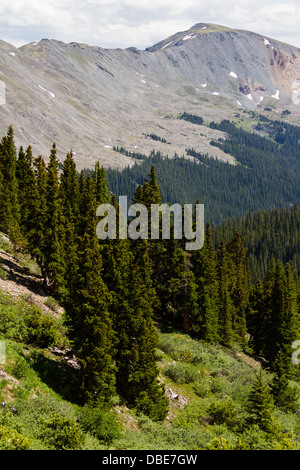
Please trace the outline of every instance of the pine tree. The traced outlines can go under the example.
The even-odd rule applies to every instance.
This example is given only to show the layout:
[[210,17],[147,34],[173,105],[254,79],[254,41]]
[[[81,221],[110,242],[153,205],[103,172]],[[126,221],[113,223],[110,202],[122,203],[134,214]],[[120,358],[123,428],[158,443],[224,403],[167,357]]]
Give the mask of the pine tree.
[[35,178],[35,184],[31,188],[32,194],[27,203],[28,214],[26,231],[27,247],[29,252],[37,262],[41,269],[43,278],[46,279],[47,275],[46,276],[44,257],[45,237],[47,216],[46,193],[47,175],[46,164],[43,158],[40,156],[33,160],[33,167]]
[[249,395],[247,404],[246,408],[249,414],[247,422],[252,425],[258,425],[263,431],[268,432],[274,432],[275,426],[274,427],[275,421],[272,412],[274,408],[274,404],[270,390],[269,386],[265,383],[263,379],[262,370],[260,369],[256,376],[251,390]]
[[273,380],[271,386],[271,391],[274,401],[275,405],[281,409],[286,412],[296,412],[298,408],[297,402],[299,398],[299,394],[296,387],[292,387],[289,383],[289,368],[286,363],[286,357],[282,350],[279,351],[273,365],[274,375]]
[[273,280],[270,285],[270,287],[265,296],[266,314],[266,318],[264,332],[264,337],[265,343],[263,353],[272,371],[274,364],[280,350],[284,356],[284,361],[287,368],[291,371],[292,344],[299,336],[299,324],[297,299],[295,282],[289,264],[285,269],[279,261],[275,266],[273,273]]
[[231,263],[232,278],[230,289],[230,294],[234,305],[233,322],[232,328],[235,341],[244,347],[246,346],[247,325],[246,320],[246,311],[249,301],[249,297],[251,281],[248,263],[246,257],[247,249],[244,245],[242,237],[239,232],[236,232],[233,238],[228,241],[226,245],[226,250],[229,255],[229,259]]
[[217,262],[218,284],[218,311],[219,315],[218,322],[220,342],[226,346],[232,345],[234,339],[233,330],[233,323],[234,307],[230,292],[230,284],[232,272],[230,271],[231,266],[229,262],[228,255],[226,251],[225,244],[221,241],[220,247],[217,253]]
[[29,249],[28,242],[29,234],[33,228],[33,221],[35,218],[36,214],[35,214],[38,196],[37,184],[33,166],[33,157],[30,145],[24,153],[22,146],[21,148],[20,146],[18,158],[16,165],[16,175],[18,182],[18,197],[20,209],[20,228],[25,239],[24,244]]
[[167,410],[167,402],[163,387],[159,385],[157,378],[158,374],[156,350],[158,344],[156,331],[153,324],[152,315],[153,292],[149,268],[150,264],[147,252],[147,243],[142,241],[138,248],[139,253],[135,253],[135,260],[132,254],[129,255],[128,274],[126,293],[126,302],[123,306],[121,316],[118,315],[118,335],[123,341],[118,343],[117,365],[122,377],[122,383],[124,383],[124,371],[126,375],[125,383],[128,385],[122,391],[132,405],[155,420],[160,420],[165,418]]
[[79,190],[78,177],[75,163],[72,152],[69,152],[64,161],[62,167],[62,172],[60,178],[60,196],[59,196],[61,203],[61,239],[62,251],[64,259],[64,265],[65,269],[64,276],[64,283],[66,287],[70,284],[75,273],[77,263],[78,241],[79,202]]
[[95,182],[95,186],[96,200],[98,205],[106,203],[109,203],[110,201],[107,184],[108,184],[105,170],[103,166],[100,167],[100,163],[96,161],[95,168],[95,169],[93,173],[93,178]]
[[197,250],[192,254],[192,263],[197,287],[198,299],[198,309],[197,314],[193,319],[193,330],[197,336],[207,342],[214,343],[219,340],[218,321],[218,310],[217,297],[218,293],[217,272],[217,259],[212,240],[212,234],[210,224],[206,223],[205,234],[203,249]]
[[45,235],[45,239],[43,251],[46,277],[45,281],[52,289],[57,290],[59,286],[63,285],[63,275],[64,271],[63,256],[61,241],[61,206],[59,184],[59,178],[58,174],[59,164],[56,153],[56,146],[54,143],[51,150],[50,160],[47,166],[46,199],[46,214]]
[[96,202],[93,182],[88,174],[86,181],[82,174],[80,189],[81,208],[86,209],[80,215],[80,228],[78,240],[78,251],[75,264],[73,268],[73,276],[69,279],[68,290],[68,296],[65,301],[65,306],[67,318],[68,333],[76,355],[81,365],[81,390],[84,400],[98,405],[103,404],[108,404],[115,392],[115,368],[114,357],[115,337],[112,318],[109,309],[111,302],[110,294],[103,280],[103,263],[99,243],[96,234]]
[[6,136],[2,138],[0,145],[0,171],[3,177],[2,182],[3,189],[2,190],[2,198],[0,210],[0,221],[2,230],[10,235],[12,241],[16,241],[17,243],[20,236],[20,230],[19,226],[20,222],[20,210],[18,198],[18,181],[16,175],[16,171],[17,153],[14,140],[14,134],[12,126],[10,125]]

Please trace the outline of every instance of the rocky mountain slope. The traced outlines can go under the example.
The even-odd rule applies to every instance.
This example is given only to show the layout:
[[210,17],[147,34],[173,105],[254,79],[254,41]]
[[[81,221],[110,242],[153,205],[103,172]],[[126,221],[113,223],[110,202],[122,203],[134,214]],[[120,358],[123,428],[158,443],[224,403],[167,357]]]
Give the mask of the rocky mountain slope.
[[[52,143],[56,141],[59,157],[63,160],[67,152],[72,149],[78,169],[93,166],[98,159],[104,166],[121,167],[132,163],[132,159],[113,151],[114,146],[123,146],[130,151],[148,154],[153,148],[169,155],[184,155],[188,146],[223,159],[231,161],[221,150],[209,145],[212,138],[219,138],[220,134],[209,129],[194,129],[192,124],[176,119],[179,113],[186,112],[198,114],[210,121],[233,117],[235,113],[248,109],[280,116],[283,111],[290,110],[289,119],[296,123],[300,122],[300,49],[248,31],[236,30],[217,25],[200,23],[193,26],[190,30],[178,33],[143,51],[135,48],[121,49],[106,49],[73,42],[66,44],[59,41],[46,39],[17,48],[0,40],[0,125],[2,136],[6,133],[8,126],[13,124],[17,145],[31,145],[35,154],[41,154],[47,159]],[[169,142],[155,141],[146,136],[152,133],[159,136]]]

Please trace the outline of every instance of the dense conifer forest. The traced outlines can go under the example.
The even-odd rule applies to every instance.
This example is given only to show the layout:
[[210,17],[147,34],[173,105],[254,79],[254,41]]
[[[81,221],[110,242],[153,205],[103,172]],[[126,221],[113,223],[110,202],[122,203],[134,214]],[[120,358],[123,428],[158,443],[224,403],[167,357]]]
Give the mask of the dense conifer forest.
[[137,162],[131,169],[127,168],[120,172],[113,170],[107,170],[108,188],[115,194],[132,196],[138,184],[142,184],[144,177],[149,173],[151,166],[155,166],[159,186],[163,195],[163,202],[192,203],[199,199],[205,206],[205,218],[212,224],[219,224],[229,217],[236,218],[247,215],[249,211],[280,209],[300,202],[299,182],[298,177],[300,172],[299,127],[279,121],[273,122],[262,116],[257,117],[256,132],[245,131],[232,122],[225,120],[219,123],[211,122],[205,124],[201,117],[184,113],[178,117],[189,121],[201,130],[201,126],[205,125],[226,133],[226,139],[211,141],[211,145],[218,147],[235,158],[236,166],[210,158],[205,154],[190,148],[186,152],[195,158],[192,162],[178,155],[163,155],[159,152],[152,152],[148,158]]
[[[299,412],[297,388],[291,386],[291,381],[299,383],[299,369],[292,361],[293,345],[300,337],[299,253],[300,213],[297,204],[299,196],[299,152],[296,148],[299,138],[296,128],[274,123],[275,140],[245,133],[228,122],[210,125],[226,131],[229,139],[213,143],[234,155],[239,164],[235,166],[217,162],[190,150],[197,160],[194,164],[179,158],[170,159],[154,154],[145,162],[120,173],[105,170],[97,163],[92,172],[83,171],[78,175],[71,151],[60,165],[54,143],[47,164],[43,158],[32,156],[31,147],[16,149],[12,126],[0,143],[0,230],[9,237],[17,250],[29,254],[39,266],[45,287],[64,309],[66,334],[79,365],[74,386],[78,404],[95,410],[112,408],[116,395],[131,409],[155,422],[164,422],[168,412],[168,400],[164,385],[158,378],[158,327],[164,331],[174,328],[208,347],[236,349],[261,361],[262,368],[272,374],[269,385],[265,384],[261,371],[254,380],[247,406],[243,408],[243,430],[233,418],[232,404],[216,402],[209,413],[216,425],[226,425],[239,436],[246,431],[258,435],[262,433],[283,448],[293,448],[292,437],[282,432],[275,422],[271,405],[284,413]],[[206,209],[205,238],[202,250],[185,251],[184,241],[176,238],[172,227],[170,240],[136,239],[98,239],[96,232],[97,222],[96,209],[100,204],[109,203],[119,212],[118,195],[132,194],[132,200],[147,207],[150,213],[151,204],[159,204],[163,201],[183,203],[204,202]],[[245,436],[235,448],[247,448]],[[10,330],[0,329],[3,338]]]

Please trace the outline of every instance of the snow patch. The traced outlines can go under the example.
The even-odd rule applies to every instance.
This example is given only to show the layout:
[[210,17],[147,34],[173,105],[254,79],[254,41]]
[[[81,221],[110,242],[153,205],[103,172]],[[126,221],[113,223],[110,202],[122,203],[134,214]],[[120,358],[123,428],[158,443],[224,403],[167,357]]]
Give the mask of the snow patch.
[[37,42],[33,42],[32,45],[35,46],[39,43]]
[[221,94],[218,92],[213,92],[212,94],[217,96]]
[[209,27],[205,26],[200,29],[203,30],[204,30],[208,28]]
[[13,52],[8,53],[13,56],[15,56],[17,54]]
[[51,96],[54,98],[55,98],[55,94],[54,93],[49,91],[42,86],[40,84],[39,87],[40,88],[44,91],[48,92],[50,95]]
[[242,107],[243,107],[242,103],[238,100],[237,99],[237,104]]
[[270,43],[268,39],[264,38],[264,44],[266,45],[270,45]]
[[196,35],[192,33],[193,34],[189,34],[184,37],[183,40],[184,41],[195,38],[198,36]]
[[170,42],[161,48],[163,49],[167,47],[172,44],[173,41]]
[[265,97],[261,96],[257,104],[258,105],[265,99],[263,98]]
[[279,100],[280,99],[279,94],[280,93],[279,90],[276,90],[276,92],[273,96],[272,94],[272,98]]
[[237,78],[237,76],[234,72],[230,72],[230,76],[234,78]]
[[248,99],[253,100],[252,95],[251,93],[245,96],[248,98]]
[[200,85],[204,88],[206,88],[207,84],[205,83],[206,84],[202,84]]

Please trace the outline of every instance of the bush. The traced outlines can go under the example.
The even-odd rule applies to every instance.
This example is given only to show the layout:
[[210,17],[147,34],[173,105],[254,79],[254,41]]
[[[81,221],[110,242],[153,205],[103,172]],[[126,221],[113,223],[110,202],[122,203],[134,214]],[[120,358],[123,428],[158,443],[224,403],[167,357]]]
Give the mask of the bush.
[[58,333],[55,321],[53,318],[47,315],[43,314],[41,310],[38,307],[34,306],[26,313],[24,320],[27,328],[27,340],[32,344],[41,348],[55,345],[57,341]]
[[116,439],[120,438],[122,433],[122,428],[120,423],[118,422],[116,413],[101,409],[102,408],[95,408],[85,405],[82,410],[79,420],[80,425],[85,432],[88,432],[99,440],[109,445]]
[[29,450],[30,446],[30,440],[19,433],[16,430],[10,429],[2,425],[0,425],[0,450]]
[[181,384],[185,384],[190,383],[196,381],[199,375],[199,374],[197,370],[194,365],[189,364],[175,363],[176,364],[171,364],[164,369],[164,374],[170,378],[176,383]]
[[201,398],[204,398],[210,395],[211,391],[211,387],[210,382],[206,379],[200,379],[195,383],[194,388],[195,393]]
[[60,415],[56,415],[49,420],[45,423],[46,427],[45,431],[43,433],[42,437],[50,447],[59,450],[73,450],[81,448],[85,441],[85,437],[78,423],[71,419]]
[[212,424],[220,425],[224,424],[230,429],[235,430],[240,423],[238,415],[237,408],[235,403],[232,399],[228,398],[223,400],[213,402],[209,407],[208,411]]

